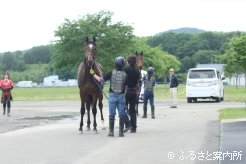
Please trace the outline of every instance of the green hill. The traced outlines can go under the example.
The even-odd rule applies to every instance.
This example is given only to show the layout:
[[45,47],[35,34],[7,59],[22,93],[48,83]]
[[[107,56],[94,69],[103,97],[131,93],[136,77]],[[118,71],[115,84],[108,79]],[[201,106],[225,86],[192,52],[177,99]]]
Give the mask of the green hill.
[[160,35],[164,33],[199,33],[206,32],[206,31],[201,29],[195,28],[183,27],[185,28],[171,29],[167,31],[161,32],[155,35]]

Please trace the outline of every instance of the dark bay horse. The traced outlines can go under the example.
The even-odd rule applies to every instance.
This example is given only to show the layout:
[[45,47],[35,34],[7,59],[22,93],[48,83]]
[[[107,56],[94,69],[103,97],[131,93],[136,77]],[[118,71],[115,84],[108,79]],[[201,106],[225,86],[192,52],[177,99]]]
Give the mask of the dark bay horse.
[[89,72],[92,67],[93,69],[97,75],[101,77],[102,75],[101,65],[95,61],[96,51],[96,40],[94,36],[93,41],[89,41],[89,37],[86,37],[84,44],[84,52],[85,50],[84,58],[83,62],[79,65],[78,72],[78,78],[77,76],[78,81],[78,85],[80,90],[81,107],[80,111],[81,113],[81,118],[80,127],[79,129],[82,133],[83,129],[83,117],[85,113],[85,104],[86,106],[88,116],[87,125],[87,129],[90,130],[90,107],[92,107],[92,111],[94,119],[93,126],[93,132],[94,130],[97,134],[97,124],[96,120],[97,108],[97,101],[99,101],[99,106],[101,114],[101,119],[103,124],[104,120],[102,111],[103,105],[102,103],[103,95],[100,89],[99,90],[99,85],[102,89],[102,85],[100,83],[96,83],[96,81]]
[[138,90],[136,106],[135,111],[136,109],[136,113],[138,116],[138,110],[139,98],[141,90],[142,83],[141,79],[142,81],[142,76],[141,72],[143,65],[143,52],[142,50],[139,54],[138,51],[136,51],[136,67],[140,73],[140,75],[138,85]]

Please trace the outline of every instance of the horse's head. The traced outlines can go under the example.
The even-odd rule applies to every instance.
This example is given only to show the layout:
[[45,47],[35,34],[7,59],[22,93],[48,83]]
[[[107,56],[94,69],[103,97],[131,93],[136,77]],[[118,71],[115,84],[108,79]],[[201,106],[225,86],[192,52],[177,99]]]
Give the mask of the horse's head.
[[142,50],[139,54],[136,50],[136,63],[137,67],[141,70],[143,65],[143,52]]
[[93,65],[95,61],[96,51],[96,40],[94,36],[92,41],[91,42],[87,36],[84,43],[85,56],[85,60],[84,58],[85,62],[89,65],[87,66],[91,66]]

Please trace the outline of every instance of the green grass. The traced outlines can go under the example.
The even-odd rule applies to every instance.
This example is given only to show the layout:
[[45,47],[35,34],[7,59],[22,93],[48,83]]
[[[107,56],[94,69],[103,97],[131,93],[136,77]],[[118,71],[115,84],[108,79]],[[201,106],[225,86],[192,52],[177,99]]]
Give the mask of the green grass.
[[235,101],[246,102],[246,88],[244,86],[240,86],[237,88],[234,86],[226,86],[224,87],[225,95],[225,100]]
[[[60,88],[14,88],[12,91],[14,98],[14,100],[31,100],[29,101],[38,100],[79,100],[79,91],[78,87],[62,87]],[[244,87],[239,87],[238,89],[233,86],[226,86],[225,89],[225,100],[228,101],[239,101],[243,102],[246,101],[246,91]],[[154,89],[155,97],[155,99],[169,99],[169,90],[168,85],[164,84],[157,84]],[[178,88],[178,99],[186,99],[185,94],[185,85],[181,84]],[[107,95],[108,95],[108,85],[105,85],[104,90]]]
[[[14,100],[36,101],[37,100],[78,100],[80,99],[79,94],[79,89],[76,87],[61,87],[59,88],[14,88],[12,91],[13,97],[14,95]],[[154,90],[156,99],[168,99],[169,97],[169,89],[167,85],[160,84],[162,85],[156,85]],[[179,88],[179,93],[178,97],[183,100],[185,96],[185,87],[186,86],[182,85]],[[105,85],[104,90],[107,96],[108,94],[108,85]]]
[[242,118],[246,118],[246,107],[242,108],[231,108],[223,109],[219,110],[219,116],[220,120],[227,119],[235,119]]
[[[156,99],[168,99],[170,98],[169,91],[169,86],[166,84],[157,84],[154,88],[154,94]],[[178,90],[178,99],[183,99],[187,98],[185,96],[185,85],[179,85]]]
[[42,100],[78,100],[80,99],[79,94],[79,89],[76,87],[63,87],[59,88],[15,88],[12,90],[13,98],[14,96],[14,101],[17,100],[33,101]]

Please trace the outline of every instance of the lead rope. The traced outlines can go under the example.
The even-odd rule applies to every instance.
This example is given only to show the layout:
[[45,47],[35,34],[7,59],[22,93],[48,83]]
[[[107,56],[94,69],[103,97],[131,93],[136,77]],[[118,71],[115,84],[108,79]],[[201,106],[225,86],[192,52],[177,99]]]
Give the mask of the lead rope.
[[[108,100],[108,96],[106,95],[98,81],[95,79],[93,75],[92,76],[91,74],[92,78],[101,92],[104,94],[104,95]],[[91,68],[92,70],[92,65]]]

